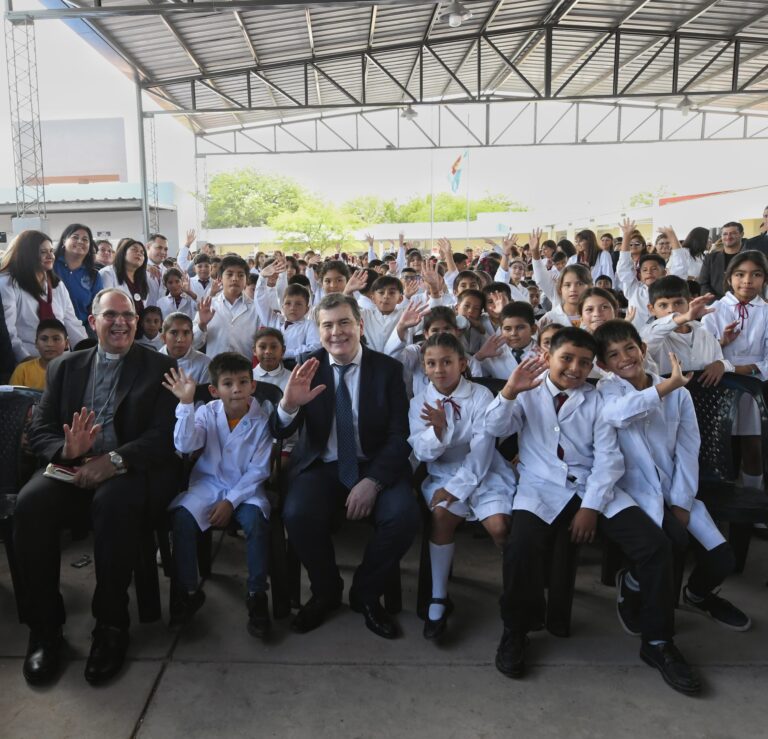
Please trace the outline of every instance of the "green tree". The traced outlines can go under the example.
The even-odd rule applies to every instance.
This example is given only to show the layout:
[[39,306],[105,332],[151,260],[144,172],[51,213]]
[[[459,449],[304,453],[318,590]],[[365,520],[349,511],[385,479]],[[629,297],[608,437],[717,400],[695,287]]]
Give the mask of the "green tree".
[[287,177],[262,173],[250,168],[246,168],[230,172],[219,173],[212,177],[208,186],[208,196],[206,228],[246,227],[263,226],[272,218],[283,212],[296,210],[306,197],[302,187]]
[[279,239],[288,245],[315,249],[321,252],[332,248],[336,250],[353,241],[352,233],[356,225],[347,215],[333,205],[324,201],[308,198],[293,212],[284,211],[270,220],[268,225],[275,231]]
[[660,198],[677,195],[669,190],[666,186],[661,186],[655,191],[642,191],[635,193],[629,198],[628,207],[634,208],[655,205]]
[[396,222],[397,212],[396,201],[384,199],[374,195],[363,195],[345,202],[341,207],[341,211],[362,227],[378,224]]
[[[461,221],[467,218],[467,201],[465,197],[448,193],[438,193],[434,199],[434,221]],[[479,212],[498,212],[523,211],[528,210],[525,206],[502,195],[487,194],[481,198],[469,200],[469,216],[471,220],[475,220]],[[428,222],[432,216],[432,195],[414,197],[397,208],[395,223]]]

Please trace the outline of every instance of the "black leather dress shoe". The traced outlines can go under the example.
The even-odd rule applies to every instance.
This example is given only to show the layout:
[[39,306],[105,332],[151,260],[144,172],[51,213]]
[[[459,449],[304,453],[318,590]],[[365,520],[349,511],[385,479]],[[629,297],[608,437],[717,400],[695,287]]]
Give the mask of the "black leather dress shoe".
[[190,593],[174,590],[172,584],[172,591],[170,603],[170,611],[169,626],[173,628],[188,622],[192,617],[202,606],[205,602],[206,598],[204,591],[200,590]]
[[90,653],[85,666],[85,680],[92,685],[100,685],[114,677],[121,669],[125,660],[129,639],[128,630],[124,629],[102,625],[97,625],[93,632],[93,638]]
[[696,695],[700,693],[702,688],[701,682],[697,673],[686,661],[672,641],[657,645],[652,645],[647,642],[643,641],[640,652],[640,657],[649,665],[658,669],[666,683],[679,692],[688,695]]
[[341,603],[340,597],[336,598],[329,598],[322,596],[317,596],[313,595],[310,599],[298,612],[291,622],[290,626],[293,631],[297,633],[306,633],[319,627],[325,620],[328,613],[338,608]]
[[362,602],[350,599],[350,606],[353,611],[363,614],[367,628],[377,635],[387,639],[393,639],[398,637],[400,632],[396,621],[387,612],[381,604],[378,599],[370,602]]
[[495,664],[498,670],[507,677],[514,678],[521,678],[525,671],[525,651],[529,643],[529,638],[525,635],[514,633],[511,629],[505,628],[496,655]]
[[428,607],[434,604],[443,605],[444,607],[442,616],[438,619],[434,620],[430,619],[428,615],[424,623],[423,635],[425,639],[432,640],[437,640],[443,635],[447,627],[447,621],[454,608],[452,601],[447,598],[432,598],[429,602]]
[[60,667],[60,661],[63,644],[63,638],[61,628],[56,628],[47,630],[33,629],[30,633],[28,647],[23,666],[23,674],[27,682],[31,685],[43,685],[51,682],[57,677]]

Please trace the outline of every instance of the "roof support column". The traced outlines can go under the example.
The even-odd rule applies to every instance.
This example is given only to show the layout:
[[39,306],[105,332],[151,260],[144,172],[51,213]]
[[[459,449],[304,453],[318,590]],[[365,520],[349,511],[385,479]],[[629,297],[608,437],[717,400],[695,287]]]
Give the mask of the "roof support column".
[[150,219],[147,174],[145,138],[144,131],[144,117],[142,97],[142,88],[138,76],[135,76],[136,106],[137,126],[138,130],[139,162],[140,171],[139,173],[141,193],[142,215],[143,241],[146,241],[150,232]]

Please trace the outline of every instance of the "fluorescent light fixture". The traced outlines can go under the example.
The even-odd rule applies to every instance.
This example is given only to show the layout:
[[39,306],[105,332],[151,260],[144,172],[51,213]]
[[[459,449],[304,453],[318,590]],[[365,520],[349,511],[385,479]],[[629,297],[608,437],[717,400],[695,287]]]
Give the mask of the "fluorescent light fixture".
[[418,113],[410,104],[405,108],[401,111],[401,117],[409,121],[413,121],[418,117]]
[[695,108],[694,104],[688,95],[684,95],[684,96],[677,106],[678,110],[680,110],[683,116],[687,116],[690,111]]
[[472,12],[467,9],[459,0],[452,0],[443,6],[441,12],[441,16],[446,16],[449,27],[454,28],[459,28],[463,22],[472,18]]

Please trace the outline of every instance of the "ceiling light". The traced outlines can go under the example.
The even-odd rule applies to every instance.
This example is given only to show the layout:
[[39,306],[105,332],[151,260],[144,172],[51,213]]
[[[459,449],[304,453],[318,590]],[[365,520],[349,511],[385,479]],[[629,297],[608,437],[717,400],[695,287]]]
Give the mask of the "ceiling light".
[[687,116],[690,111],[695,108],[693,101],[686,94],[678,104],[677,107],[681,112],[683,116]]
[[405,108],[401,111],[401,117],[409,121],[413,121],[418,117],[418,113],[410,104]]
[[441,16],[447,16],[448,25],[452,28],[457,28],[461,26],[463,22],[472,18],[472,12],[467,9],[463,4],[457,0],[452,0],[444,5],[441,11]]

